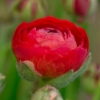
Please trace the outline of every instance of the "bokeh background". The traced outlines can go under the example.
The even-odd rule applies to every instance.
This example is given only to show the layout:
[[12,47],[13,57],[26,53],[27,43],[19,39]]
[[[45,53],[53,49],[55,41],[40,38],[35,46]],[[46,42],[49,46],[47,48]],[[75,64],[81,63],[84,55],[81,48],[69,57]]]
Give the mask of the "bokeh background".
[[[92,55],[92,61],[87,71],[77,78],[67,86],[64,88],[60,90],[61,94],[64,99],[65,100],[100,100],[100,0],[0,0],[0,100],[30,100],[32,93],[38,85],[38,82],[29,82],[25,80],[22,79],[19,75],[16,68],[16,60],[13,54],[11,49],[11,45],[12,35],[13,35],[16,28],[20,23],[24,21],[29,22],[36,19],[46,16],[54,16],[61,19],[65,19],[69,20],[73,22],[79,26],[83,27],[86,31],[88,35],[90,43],[90,51]],[[74,7],[77,6],[79,11],[76,11]],[[80,4],[75,5],[75,1],[76,1]]]

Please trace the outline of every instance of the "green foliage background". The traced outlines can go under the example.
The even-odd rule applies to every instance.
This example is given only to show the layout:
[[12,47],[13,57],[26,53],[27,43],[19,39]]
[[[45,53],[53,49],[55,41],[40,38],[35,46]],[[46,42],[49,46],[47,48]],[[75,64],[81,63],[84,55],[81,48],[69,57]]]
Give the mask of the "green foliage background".
[[[16,60],[12,52],[11,47],[11,43],[12,35],[13,35],[16,28],[21,22],[26,21],[30,21],[35,20],[33,19],[27,18],[27,20],[24,19],[16,16],[15,11],[16,13],[16,8],[14,5],[14,3],[16,0],[0,0],[0,73],[3,73],[6,77],[5,82],[5,86],[3,90],[0,94],[0,100],[30,100],[30,99],[32,92],[32,91],[37,84],[26,81],[20,78],[16,69]],[[92,62],[94,62],[100,64],[100,4],[98,4],[98,8],[95,13],[91,16],[88,16],[83,23],[77,23],[77,21],[75,15],[71,15],[67,13],[66,12],[63,6],[62,1],[63,0],[43,0],[43,1],[45,5],[45,10],[44,8],[45,13],[44,16],[50,15],[63,19],[66,19],[71,21],[84,28],[87,32],[89,37],[90,43],[90,50],[92,54]],[[83,77],[82,77],[84,75],[82,75],[76,79],[76,80],[72,82],[66,87],[60,90],[61,93],[64,99],[65,100],[100,100],[100,77],[97,85],[95,85],[95,88],[92,92],[85,88],[84,87],[84,83],[82,84]],[[35,19],[37,18],[43,17],[43,15],[39,14]],[[37,11],[37,13],[43,13],[42,10],[41,11]],[[7,6],[3,3],[7,2],[8,1]],[[86,85],[91,85],[91,80],[89,84]],[[91,78],[94,79],[94,77]],[[27,15],[27,12],[26,13]]]

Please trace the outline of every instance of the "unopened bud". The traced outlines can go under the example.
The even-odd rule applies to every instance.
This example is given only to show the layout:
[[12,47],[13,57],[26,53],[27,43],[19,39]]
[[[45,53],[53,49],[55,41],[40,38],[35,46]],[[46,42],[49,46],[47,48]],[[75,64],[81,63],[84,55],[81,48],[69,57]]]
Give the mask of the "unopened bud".
[[57,89],[49,85],[47,85],[42,88],[36,91],[35,95],[34,93],[31,99],[32,100],[63,100],[60,94]]
[[45,16],[45,9],[44,11],[43,7],[41,3],[41,0],[20,0],[18,3],[14,12],[15,12],[15,16],[19,16],[22,20],[26,20],[27,21],[41,17]]
[[67,13],[71,13],[70,14],[82,17],[87,17],[85,16],[90,15],[94,13],[97,7],[97,0],[62,0],[63,2],[64,7]]

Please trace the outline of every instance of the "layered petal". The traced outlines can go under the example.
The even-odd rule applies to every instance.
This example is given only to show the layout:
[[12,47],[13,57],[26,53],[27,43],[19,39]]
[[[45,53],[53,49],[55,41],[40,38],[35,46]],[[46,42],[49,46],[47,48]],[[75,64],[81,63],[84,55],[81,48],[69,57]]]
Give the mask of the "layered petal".
[[51,78],[53,78],[61,75],[67,72],[72,69],[75,71],[77,71],[81,66],[85,60],[87,56],[87,50],[84,49],[80,47],[78,47],[78,48],[66,54],[67,53],[63,50],[62,49],[63,53],[60,54],[60,52],[51,52],[44,57],[43,59],[39,59],[37,62],[35,59],[35,63],[33,60],[33,62],[35,65],[35,70],[39,73],[40,73],[42,77]]
[[43,77],[48,78],[52,78],[57,77],[67,72],[72,69],[75,71],[77,71],[81,66],[84,62],[88,54],[89,47],[89,43],[88,38],[85,31],[72,23],[66,20],[60,20],[60,19],[48,16],[48,17],[38,19],[34,21],[27,23],[24,22],[20,25],[19,25],[14,34],[12,41],[12,49],[18,62],[24,61],[27,60],[32,62],[34,66],[30,66],[35,68],[31,68],[31,69],[35,69],[37,73]]

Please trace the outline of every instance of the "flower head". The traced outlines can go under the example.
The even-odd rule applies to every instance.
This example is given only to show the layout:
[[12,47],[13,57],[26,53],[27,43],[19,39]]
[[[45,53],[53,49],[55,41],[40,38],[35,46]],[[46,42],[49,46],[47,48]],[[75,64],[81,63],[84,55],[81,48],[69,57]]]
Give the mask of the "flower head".
[[[84,62],[88,54],[89,44],[88,38],[85,31],[81,28],[78,27],[71,22],[70,22],[66,20],[62,20],[52,17],[44,17],[46,18],[41,18],[32,22],[27,23],[23,22],[23,23],[19,25],[14,34],[12,41],[12,49],[16,58],[18,62],[22,62],[29,61],[32,63],[31,66],[29,66],[31,70],[34,70],[35,72],[43,77],[48,78],[52,78],[57,77],[63,74],[64,74],[70,70],[72,70],[77,71],[81,66]],[[33,67],[32,65],[33,63]]]

